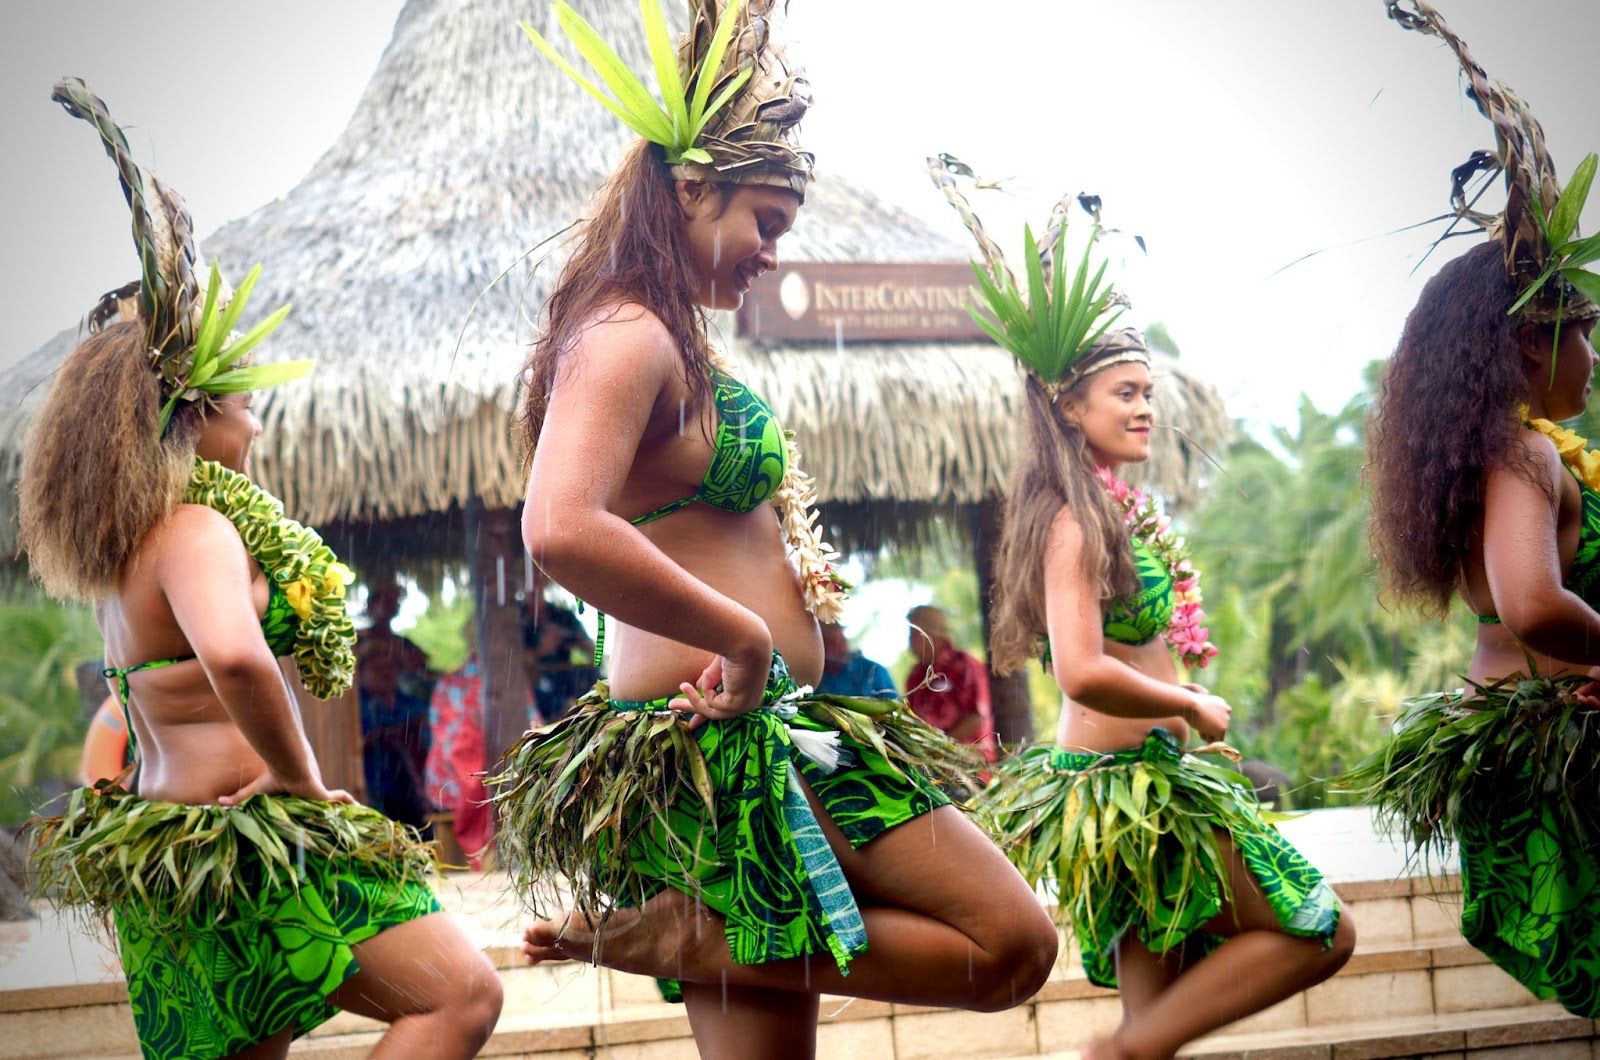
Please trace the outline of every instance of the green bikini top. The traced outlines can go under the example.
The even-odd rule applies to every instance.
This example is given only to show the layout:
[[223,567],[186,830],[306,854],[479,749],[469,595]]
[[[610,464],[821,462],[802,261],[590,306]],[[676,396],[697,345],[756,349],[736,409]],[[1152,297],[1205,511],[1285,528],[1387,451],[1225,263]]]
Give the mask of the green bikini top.
[[[1572,471],[1580,492],[1581,512],[1577,546],[1571,566],[1563,582],[1563,587],[1572,592],[1593,609],[1600,610],[1600,493],[1585,483]],[[1498,624],[1502,621],[1496,616],[1478,615],[1479,624]]]
[[[1142,540],[1132,537],[1131,546],[1141,587],[1134,594],[1109,601],[1103,611],[1103,635],[1107,640],[1131,646],[1139,646],[1150,642],[1167,630],[1175,609],[1174,580],[1169,569]],[[1047,638],[1041,661],[1047,669],[1052,660]]]
[[641,526],[697,502],[733,513],[749,512],[772,500],[787,470],[787,441],[771,407],[741,382],[715,368],[710,373],[717,413],[712,462],[702,483],[692,496],[677,500],[630,521]]
[[1143,540],[1134,537],[1131,542],[1136,571],[1140,581],[1140,589],[1130,596],[1114,599],[1107,604],[1103,618],[1103,632],[1106,639],[1130,646],[1144,645],[1165,632],[1170,624],[1175,608],[1172,573]]
[[[703,481],[692,496],[677,500],[629,521],[635,526],[644,525],[698,501],[727,512],[740,513],[750,512],[773,499],[787,471],[788,448],[786,437],[771,407],[743,383],[715,367],[710,373],[717,414],[717,425],[713,442],[713,458]],[[596,668],[602,665],[605,641],[605,615],[600,612],[593,663]]]
[[[300,619],[285,593],[274,583],[269,580],[269,598],[265,611],[260,620],[261,629],[270,650],[275,658],[286,656],[293,652]],[[184,656],[153,660],[126,668],[108,667],[102,670],[102,677],[117,681],[117,695],[122,708],[129,738],[129,757],[136,751],[136,740],[128,709],[131,696],[128,679],[131,673],[161,668],[197,658],[192,653]]]

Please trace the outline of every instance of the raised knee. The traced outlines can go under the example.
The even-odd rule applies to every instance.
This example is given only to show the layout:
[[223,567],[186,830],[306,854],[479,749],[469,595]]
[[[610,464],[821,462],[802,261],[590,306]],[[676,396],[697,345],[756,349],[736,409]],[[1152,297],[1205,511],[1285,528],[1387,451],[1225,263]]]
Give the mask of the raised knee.
[[1357,937],[1356,928],[1347,908],[1341,910],[1340,921],[1325,957],[1330,969],[1330,975],[1342,968],[1355,952]]
[[1060,938],[1055,926],[1041,910],[1037,918],[1030,916],[1022,919],[993,944],[991,974],[974,999],[973,1010],[985,1012],[1001,1011],[1025,1002],[1042,988],[1053,970],[1059,951]]
[[465,1038],[475,1039],[480,1047],[489,1040],[498,1021],[504,1002],[503,986],[498,973],[486,956],[482,961],[482,966],[463,978],[458,995],[445,1006],[445,1010],[452,1014],[460,1032]]

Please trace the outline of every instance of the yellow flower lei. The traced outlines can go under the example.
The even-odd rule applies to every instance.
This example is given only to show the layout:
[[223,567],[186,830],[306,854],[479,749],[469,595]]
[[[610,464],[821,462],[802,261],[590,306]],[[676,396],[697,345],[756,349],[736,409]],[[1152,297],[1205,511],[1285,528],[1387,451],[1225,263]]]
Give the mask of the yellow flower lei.
[[1528,419],[1529,407],[1523,404],[1520,409],[1521,417],[1526,425],[1551,439],[1563,461],[1576,472],[1581,481],[1593,489],[1600,490],[1600,453],[1588,448],[1588,441],[1571,430],[1560,426],[1547,419]]
[[274,586],[283,593],[299,618],[293,655],[308,692],[321,700],[342,696],[353,685],[355,631],[344,602],[346,587],[354,578],[315,531],[283,515],[283,504],[244,476],[217,463],[198,458],[183,499],[188,503],[203,504],[223,514],[238,530],[245,547]]

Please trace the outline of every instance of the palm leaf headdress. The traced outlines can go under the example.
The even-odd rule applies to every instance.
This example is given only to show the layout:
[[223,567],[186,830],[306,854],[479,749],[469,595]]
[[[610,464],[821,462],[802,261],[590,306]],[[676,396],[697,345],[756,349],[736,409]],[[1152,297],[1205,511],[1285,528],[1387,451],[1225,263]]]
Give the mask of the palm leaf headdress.
[[[266,388],[309,374],[313,362],[306,360],[246,367],[248,355],[284,320],[290,308],[285,304],[241,337],[234,334],[261,269],[253,268],[236,291],[230,289],[214,263],[203,279],[189,212],[180,195],[136,164],[122,129],[113,122],[105,103],[78,78],[65,78],[53,86],[52,99],[94,127],[114,165],[132,216],[132,232],[140,260],[140,280],[104,296],[89,317],[91,328],[134,315],[143,323],[150,365],[161,379],[164,402],[157,432],[163,432],[178,402]],[[136,290],[137,303],[129,305]]]
[[552,4],[557,23],[602,83],[598,85],[564,58],[538,30],[524,22],[523,30],[540,50],[637,134],[661,146],[676,178],[724,183],[765,184],[788,188],[803,196],[812,173],[813,156],[797,147],[797,126],[811,104],[807,82],[788,60],[776,28],[775,0],[689,0],[690,31],[677,46],[672,42],[660,0],[640,0],[640,11],[660,96],[653,95],[644,82],[565,0]]
[[[1529,108],[1506,84],[1490,77],[1435,8],[1425,0],[1386,0],[1388,15],[1403,28],[1440,38],[1456,57],[1468,82],[1468,95],[1495,129],[1495,151],[1478,151],[1452,172],[1452,212],[1456,220],[1481,228],[1502,244],[1507,272],[1519,286],[1520,295],[1511,309],[1533,324],[1600,318],[1600,277],[1583,267],[1600,258],[1600,236],[1577,239],[1578,220],[1596,170],[1596,155],[1592,153],[1581,162],[1563,193],[1540,124]],[[1467,184],[1478,173],[1503,174],[1507,196],[1504,212],[1498,216],[1473,209],[1477,196],[1468,197]]]
[[[1135,328],[1109,329],[1129,303],[1105,277],[1105,262],[1092,270],[1092,254],[1101,230],[1099,197],[1080,194],[1064,196],[1051,211],[1042,240],[1036,240],[1030,226],[1024,229],[1024,266],[1026,286],[1020,285],[998,245],[990,238],[943,158],[931,157],[926,161],[930,175],[978,243],[981,259],[972,264],[978,284],[978,301],[966,308],[977,324],[1041,381],[1052,394],[1060,394],[1090,371],[1131,360],[1148,361],[1148,350]],[[1075,203],[1089,214],[1094,225],[1077,268],[1071,270],[1065,254],[1070,211]]]

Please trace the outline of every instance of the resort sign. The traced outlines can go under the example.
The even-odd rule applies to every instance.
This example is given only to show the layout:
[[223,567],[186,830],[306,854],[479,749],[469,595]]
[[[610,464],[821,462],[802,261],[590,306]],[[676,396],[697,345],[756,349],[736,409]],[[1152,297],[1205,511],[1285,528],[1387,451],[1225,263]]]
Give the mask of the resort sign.
[[905,341],[989,342],[965,310],[975,279],[968,263],[829,263],[798,262],[783,265],[754,282],[737,316],[740,336],[769,341],[868,342]]

